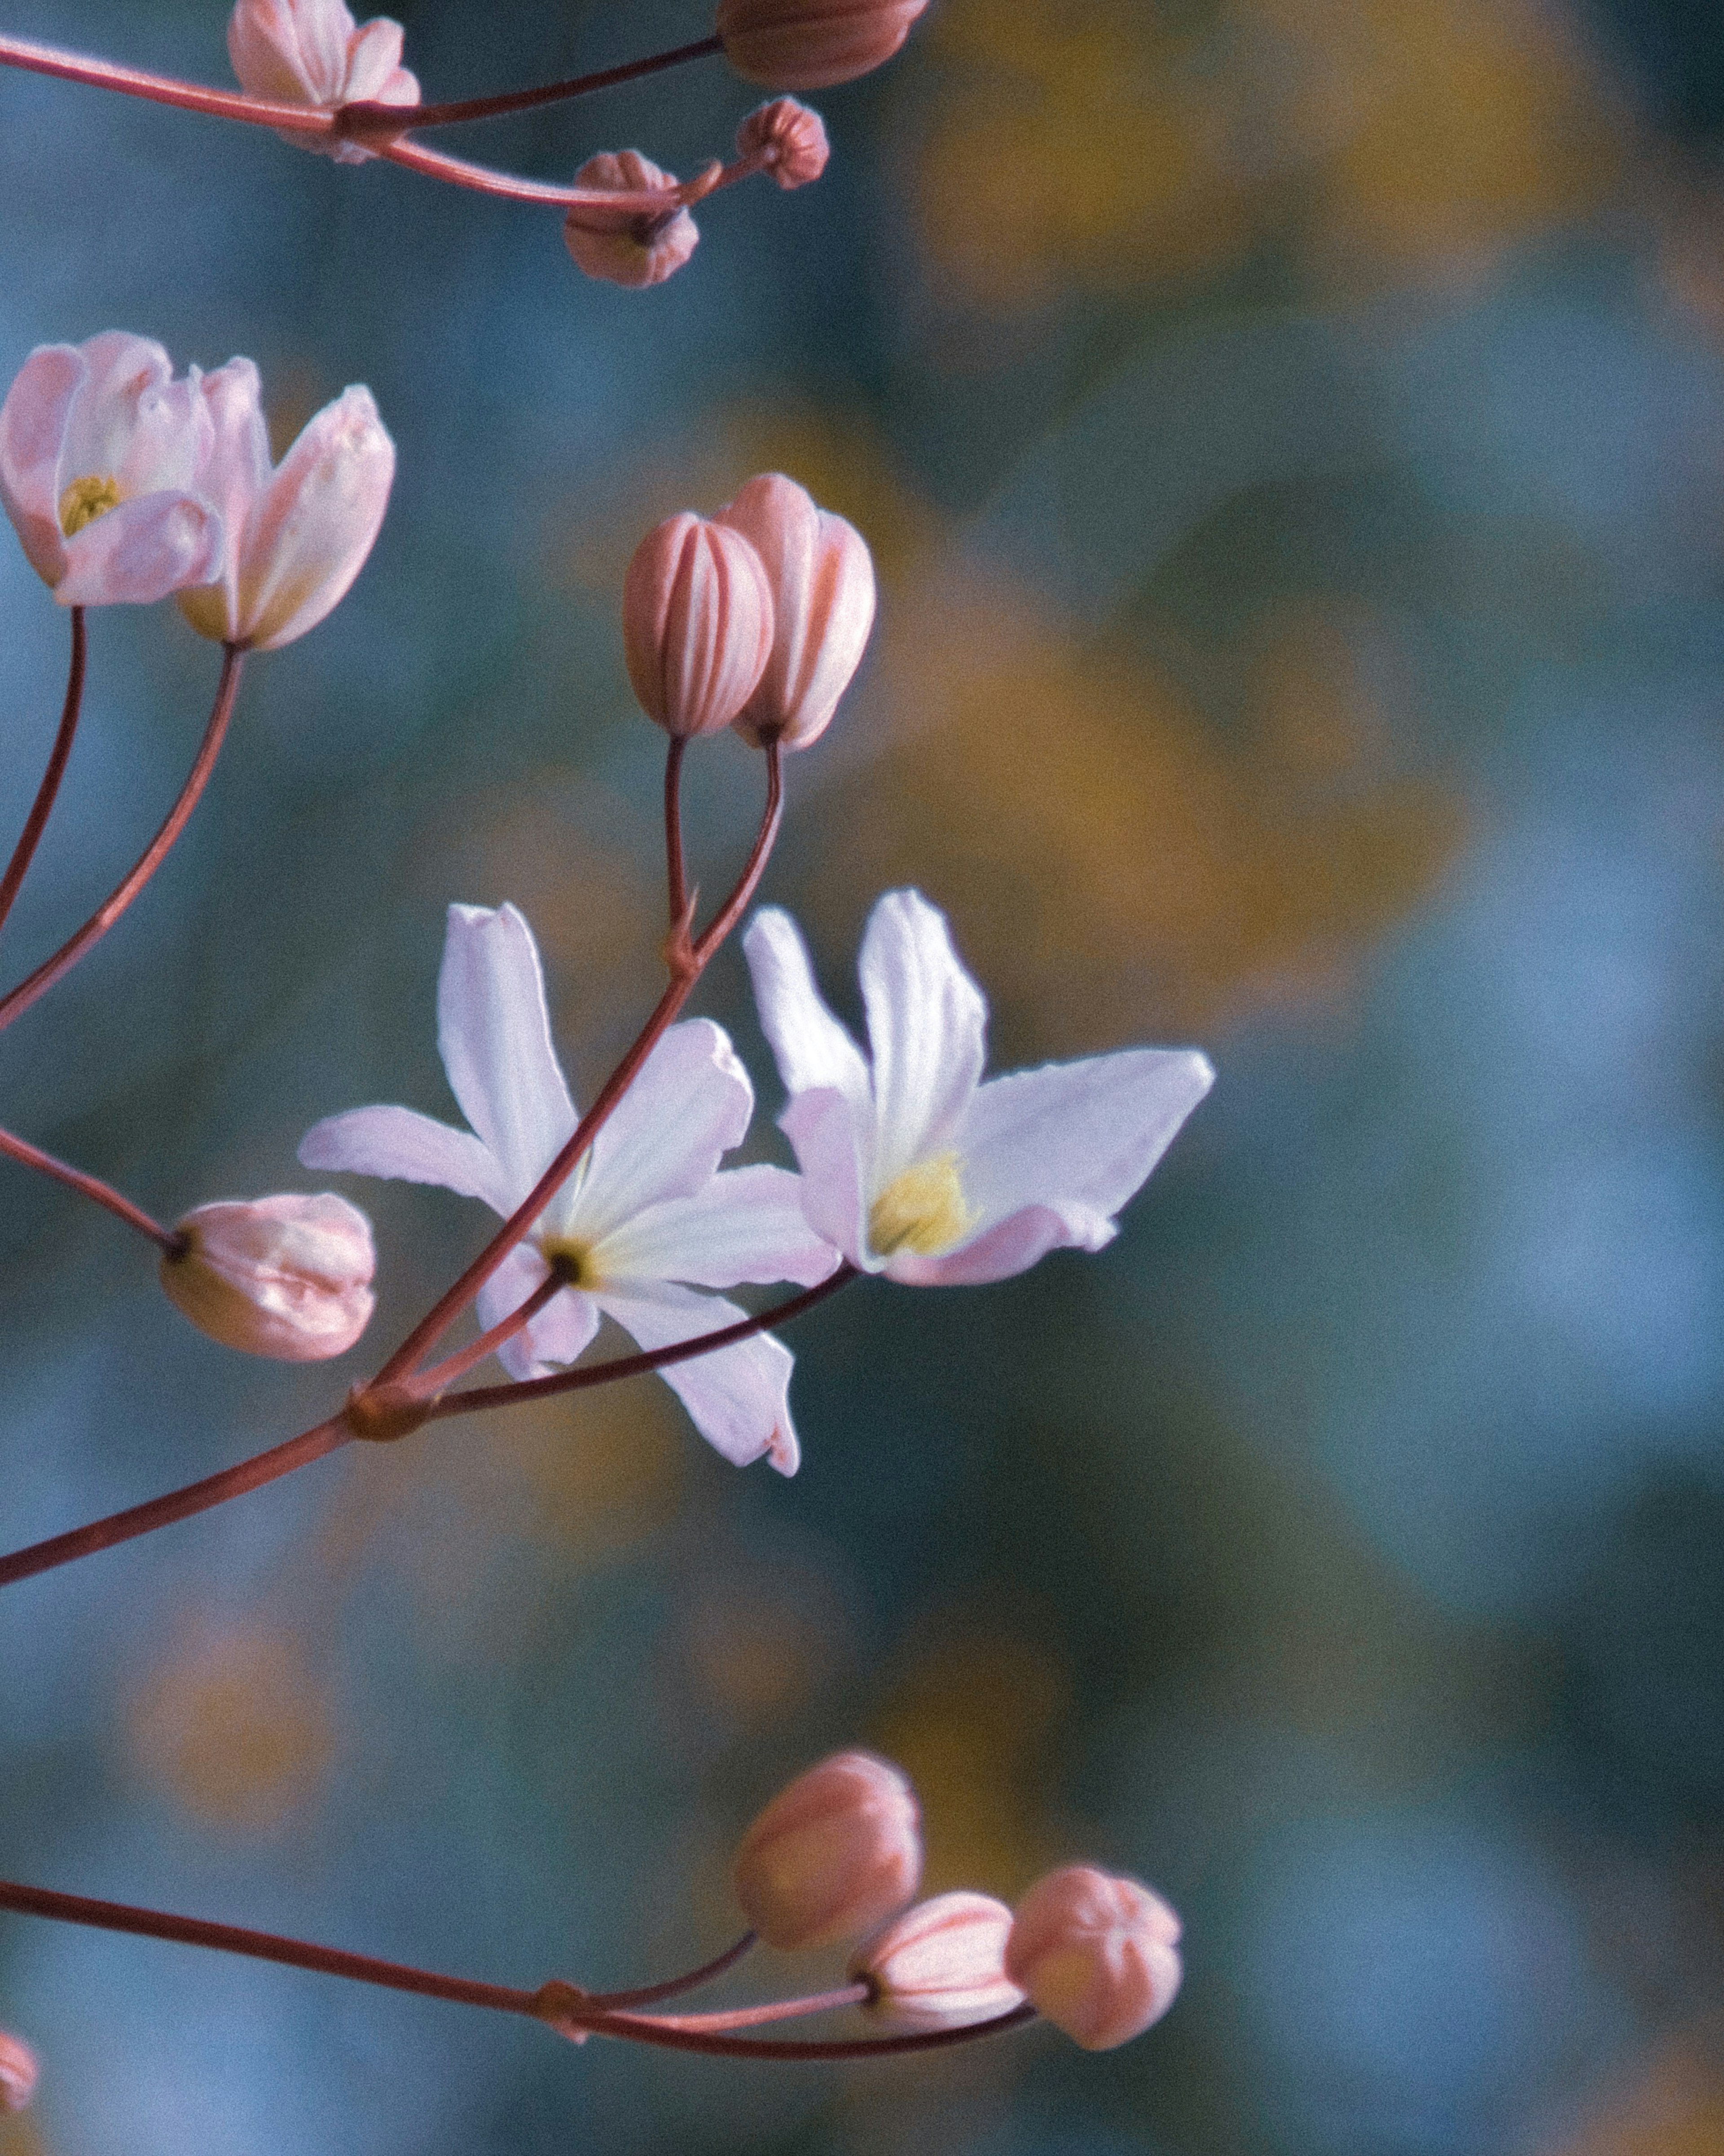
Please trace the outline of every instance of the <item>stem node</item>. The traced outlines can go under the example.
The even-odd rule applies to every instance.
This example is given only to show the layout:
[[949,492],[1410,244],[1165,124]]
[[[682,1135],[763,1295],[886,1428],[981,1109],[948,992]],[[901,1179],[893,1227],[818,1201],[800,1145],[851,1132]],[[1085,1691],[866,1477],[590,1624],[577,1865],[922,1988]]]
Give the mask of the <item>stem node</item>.
[[367,1385],[357,1385],[350,1393],[341,1419],[352,1437],[368,1442],[393,1443],[413,1434],[430,1419],[434,1401],[418,1394],[407,1383],[374,1382]]

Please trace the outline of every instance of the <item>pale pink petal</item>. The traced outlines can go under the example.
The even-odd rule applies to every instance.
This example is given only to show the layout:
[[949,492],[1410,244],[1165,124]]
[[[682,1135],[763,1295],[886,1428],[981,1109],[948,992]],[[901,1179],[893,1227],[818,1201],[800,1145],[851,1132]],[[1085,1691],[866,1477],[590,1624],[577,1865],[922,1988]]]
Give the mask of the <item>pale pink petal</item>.
[[355,29],[354,18],[341,0],[239,0],[228,21],[228,42],[230,61],[243,87],[253,95],[315,105],[333,105],[341,100],[346,73],[348,48]]
[[221,515],[228,541],[221,577],[212,584],[182,597],[181,607],[198,632],[218,640],[236,640],[243,634],[239,601],[239,575],[248,528],[269,485],[270,461],[258,369],[250,359],[237,358],[203,377],[198,387],[210,420],[211,444],[199,490]]
[[505,1218],[511,1208],[511,1190],[498,1162],[477,1137],[405,1107],[382,1105],[359,1108],[323,1119],[305,1133],[297,1154],[304,1166],[434,1185],[480,1199]]
[[[566,1289],[555,1296],[524,1329],[498,1348],[498,1358],[510,1375],[518,1380],[541,1376],[576,1361],[593,1339],[599,1322],[599,1311],[589,1296]],[[481,1330],[488,1330],[519,1308],[545,1280],[549,1268],[534,1245],[518,1245],[480,1291],[475,1301],[475,1315]]]
[[590,1170],[566,1214],[569,1234],[596,1243],[649,1206],[697,1194],[716,1170],[721,1157],[746,1137],[753,1107],[752,1087],[723,1029],[709,1020],[698,1019],[673,1026],[663,1037],[601,1131],[594,1144]]
[[815,983],[806,946],[793,919],[779,908],[767,907],[758,911],[743,939],[760,1019],[787,1091],[793,1096],[815,1086],[837,1088],[860,1109],[872,1101],[867,1065],[854,1041],[824,1003]]
[[[735,1345],[666,1367],[660,1374],[678,1394],[701,1435],[724,1456],[741,1466],[764,1455],[780,1473],[793,1475],[799,1462],[799,1448],[788,1406],[788,1387],[794,1358],[770,1334],[762,1334]],[[598,1297],[603,1309],[648,1351],[726,1327],[747,1314],[727,1301],[660,1285],[649,1296],[640,1291],[626,1296],[605,1293]]]
[[172,367],[167,353],[157,341],[124,331],[105,331],[89,339],[79,348],[85,364],[84,377],[69,409],[57,486],[59,490],[79,477],[92,474],[116,477],[128,456],[145,400],[158,397],[172,385]]
[[621,1224],[591,1252],[595,1272],[608,1284],[670,1280],[711,1288],[785,1281],[809,1286],[827,1277],[839,1262],[839,1252],[808,1226],[801,1202],[801,1178],[785,1170],[767,1165],[720,1173],[695,1195],[651,1206]]
[[907,1167],[949,1149],[981,1077],[985,1058],[986,1005],[978,988],[956,957],[944,916],[913,890],[888,892],[875,903],[865,932],[859,968],[870,1040],[877,1136],[870,1189],[880,1190]]
[[381,528],[395,470],[395,451],[367,388],[351,386],[308,423],[274,475],[258,513],[246,531],[239,573],[239,613],[242,639],[261,649],[277,649],[317,625],[342,598],[357,576]]
[[57,583],[64,568],[64,544],[59,511],[59,460],[70,405],[86,371],[81,353],[70,346],[44,346],[33,350],[17,375],[0,409],[0,501],[17,531],[30,564],[50,587]]
[[818,1236],[834,1245],[853,1264],[870,1270],[882,1270],[881,1262],[869,1253],[866,1243],[862,1152],[869,1133],[861,1113],[841,1091],[821,1086],[796,1095],[778,1121],[796,1153],[801,1172],[801,1199],[805,1216]]
[[507,1212],[521,1201],[575,1127],[575,1112],[552,1046],[540,960],[531,930],[517,910],[509,904],[497,910],[451,905],[438,991],[439,1044],[449,1084],[469,1122],[501,1166]]
[[400,67],[405,36],[401,25],[390,18],[380,18],[368,21],[353,33],[348,40],[342,97],[345,101],[360,102],[371,101],[408,102],[412,100],[398,98],[387,100],[382,95],[392,77],[404,72]]
[[206,583],[220,567],[224,542],[221,521],[200,499],[182,493],[157,493],[128,501],[97,518],[65,543],[65,571],[54,592],[59,602],[66,606],[152,603],[185,586]]
[[889,1277],[911,1286],[969,1286],[986,1284],[1013,1276],[1029,1268],[1054,1248],[1071,1247],[1094,1253],[1115,1238],[1117,1228],[1105,1216],[1080,1204],[1049,1204],[1028,1206],[981,1234],[973,1240],[944,1255],[924,1258],[906,1249],[893,1253],[882,1268]]

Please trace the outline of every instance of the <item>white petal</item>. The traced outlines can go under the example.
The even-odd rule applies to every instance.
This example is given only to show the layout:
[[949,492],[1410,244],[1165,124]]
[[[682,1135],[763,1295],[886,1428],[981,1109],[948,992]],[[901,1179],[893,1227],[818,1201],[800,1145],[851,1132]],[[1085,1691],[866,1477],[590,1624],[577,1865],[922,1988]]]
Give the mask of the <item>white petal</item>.
[[873,908],[863,941],[858,969],[868,1019],[877,1127],[876,1152],[868,1188],[875,1194],[911,1164],[948,1149],[981,1076],[985,1057],[986,1004],[977,984],[958,962],[944,916],[913,890],[886,893]]
[[867,1253],[865,1234],[865,1219],[860,1154],[868,1132],[865,1118],[872,1110],[859,1111],[842,1093],[830,1088],[817,1088],[795,1096],[779,1122],[791,1142],[801,1170],[801,1200],[805,1216],[817,1234],[840,1250],[852,1263],[872,1270],[880,1270],[880,1262]]
[[[548,1374],[552,1368],[573,1363],[590,1342],[598,1328],[599,1312],[588,1296],[567,1289],[552,1298],[524,1329],[498,1348],[498,1358],[511,1376],[519,1380]],[[487,1331],[519,1308],[544,1281],[548,1269],[535,1245],[522,1244],[510,1254],[479,1292],[475,1312],[481,1330]]]
[[991,1081],[975,1093],[957,1139],[965,1198],[983,1232],[1030,1205],[1070,1205],[1111,1219],[1143,1183],[1185,1119],[1209,1088],[1214,1074],[1206,1058],[1192,1050],[1134,1050],[1009,1075]]
[[921,1257],[905,1250],[893,1255],[884,1268],[887,1276],[910,1286],[972,1286],[998,1281],[1029,1269],[1054,1248],[1073,1247],[1092,1252],[1106,1246],[1118,1233],[1115,1224],[1105,1216],[1080,1204],[1034,1205],[1018,1211],[957,1250],[938,1257]]
[[315,1125],[302,1139],[297,1155],[303,1165],[439,1186],[481,1199],[505,1218],[511,1207],[508,1185],[498,1162],[476,1137],[404,1107],[381,1104],[332,1116]]
[[493,910],[452,904],[438,990],[439,1045],[453,1091],[469,1123],[501,1165],[512,1205],[522,1200],[575,1127],[573,1107],[552,1046],[539,957],[530,928],[512,905]]
[[[764,1334],[666,1368],[660,1373],[678,1394],[701,1435],[731,1462],[742,1466],[765,1455],[782,1474],[793,1474],[799,1461],[799,1448],[788,1407],[788,1386],[794,1358],[771,1335]],[[663,1286],[645,1295],[600,1296],[601,1306],[645,1349],[651,1350],[725,1327],[747,1314],[721,1297],[703,1296]]]
[[814,983],[808,950],[793,920],[780,909],[768,907],[757,911],[743,940],[760,1017],[787,1092],[793,1097],[813,1087],[834,1087],[859,1105],[870,1101],[867,1066],[854,1041],[824,1002]]
[[649,1206],[695,1195],[716,1173],[720,1158],[746,1136],[753,1106],[752,1086],[723,1029],[704,1019],[673,1026],[656,1045],[595,1141],[590,1169],[567,1214],[568,1232],[598,1242]]
[[826,1277],[839,1262],[839,1252],[809,1226],[803,1209],[801,1178],[774,1166],[757,1166],[719,1173],[694,1198],[671,1200],[637,1214],[594,1249],[592,1260],[600,1278],[621,1287],[635,1281],[675,1281],[709,1288],[788,1281],[810,1286]]

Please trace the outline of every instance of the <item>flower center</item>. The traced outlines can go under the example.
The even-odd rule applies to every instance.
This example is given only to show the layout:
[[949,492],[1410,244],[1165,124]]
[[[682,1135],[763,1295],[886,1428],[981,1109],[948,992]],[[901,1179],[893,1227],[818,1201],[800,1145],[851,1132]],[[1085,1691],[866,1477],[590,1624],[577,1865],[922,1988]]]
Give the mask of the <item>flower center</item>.
[[91,523],[121,504],[122,498],[116,481],[110,476],[93,474],[74,480],[62,494],[59,505],[59,516],[63,535],[69,540]]
[[957,1153],[949,1152],[911,1166],[896,1176],[875,1199],[869,1214],[869,1240],[875,1254],[885,1258],[901,1250],[931,1257],[948,1249],[962,1238],[972,1219],[962,1194]]
[[540,1251],[549,1265],[561,1276],[565,1286],[589,1291],[598,1289],[602,1279],[593,1260],[591,1246],[577,1240],[548,1235],[539,1239]]

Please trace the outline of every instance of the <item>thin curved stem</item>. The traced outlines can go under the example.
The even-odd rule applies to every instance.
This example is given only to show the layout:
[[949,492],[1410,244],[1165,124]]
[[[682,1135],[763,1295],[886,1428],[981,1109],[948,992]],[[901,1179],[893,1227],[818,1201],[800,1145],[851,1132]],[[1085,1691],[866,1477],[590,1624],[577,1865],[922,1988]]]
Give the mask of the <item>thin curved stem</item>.
[[428,1396],[430,1392],[450,1383],[479,1364],[525,1328],[556,1295],[571,1283],[572,1273],[554,1265],[548,1276],[521,1305],[473,1342],[429,1370],[420,1373],[407,1389],[415,1395]]
[[61,717],[44,773],[16,847],[0,881],[0,926],[3,926],[28,872],[54,806],[78,727],[85,679],[87,652],[85,608],[74,605],[71,613],[71,656]]
[[0,1129],[0,1152],[21,1164],[62,1183],[102,1206],[171,1256],[178,1255],[182,1246],[180,1236],[158,1223],[116,1189],[95,1176],[78,1169],[3,1129]]
[[680,1995],[712,1981],[740,1962],[757,1942],[757,1935],[751,1929],[719,1955],[695,1970],[649,1986],[602,1993],[583,1992],[579,1994],[585,2005],[605,2011],[643,2006]]
[[208,115],[311,135],[334,132],[334,114],[322,108],[253,97],[243,93],[225,91],[5,34],[0,34],[0,64],[55,77]]
[[119,920],[151,880],[184,829],[208,783],[223,742],[240,681],[245,654],[241,647],[224,644],[223,665],[216,697],[198,752],[179,796],[157,833],[126,877],[70,939],[0,1001],[0,1030],[11,1024],[69,970]]
[[682,206],[682,191],[675,187],[634,191],[601,189],[531,180],[441,152],[403,138],[380,143],[376,155],[419,174],[496,198],[568,210],[577,206],[613,213],[618,217],[664,217]]
[[[628,2014],[569,2015],[563,2033],[577,2036],[593,2035],[619,2037],[663,2048],[736,2059],[797,2063],[849,2061],[947,2048],[1021,2027],[1036,2018],[1035,2009],[1026,2003],[984,2021],[950,2028],[853,2040],[756,2039],[679,2025],[700,2017],[659,2017]],[[541,2007],[539,2017],[559,2027],[559,2019]],[[792,2011],[813,2010],[800,2002],[790,2002]]]
[[428,1404],[428,1421],[589,1389],[654,1371],[711,1353],[770,1329],[803,1313],[859,1276],[856,1268],[845,1262],[824,1281],[773,1307],[720,1329],[667,1347],[562,1371],[541,1378],[445,1394]]
[[714,35],[642,59],[526,90],[408,108],[357,101],[338,109],[333,116],[337,131],[364,144],[373,136],[401,126],[404,113],[413,129],[469,122],[520,112],[589,95],[723,50],[721,38]]
[[353,1439],[355,1433],[342,1416],[336,1416],[243,1462],[184,1487],[0,1558],[0,1589],[113,1547],[206,1511],[264,1486],[337,1450]]
[[680,932],[685,937],[690,926],[690,905],[681,824],[680,783],[686,741],[683,737],[673,736],[669,745],[664,788],[664,814],[666,851],[670,931],[673,939]]

